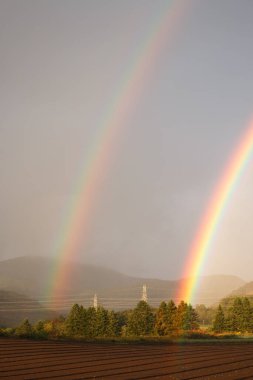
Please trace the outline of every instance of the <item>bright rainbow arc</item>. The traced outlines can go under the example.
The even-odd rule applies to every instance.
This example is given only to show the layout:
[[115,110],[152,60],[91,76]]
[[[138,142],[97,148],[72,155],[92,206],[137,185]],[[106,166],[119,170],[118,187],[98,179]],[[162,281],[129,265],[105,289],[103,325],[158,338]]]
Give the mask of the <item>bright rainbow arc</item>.
[[88,236],[95,201],[97,198],[103,178],[112,156],[113,149],[120,136],[120,134],[126,121],[134,108],[149,75],[152,70],[157,57],[165,44],[175,31],[176,27],[179,26],[179,21],[185,12],[186,8],[185,2],[176,0],[169,2],[157,21],[152,27],[147,38],[127,73],[124,77],[122,82],[111,106],[103,117],[97,138],[95,140],[87,161],[82,169],[75,188],[75,196],[69,206],[63,222],[56,249],[57,253],[54,268],[52,268],[49,284],[47,292],[52,299],[58,299],[64,292],[65,286],[68,282],[71,275],[71,270],[69,266],[69,261],[76,257],[81,239],[84,240]]
[[185,267],[182,283],[176,298],[188,302],[192,302],[198,283],[199,276],[203,268],[205,259],[207,258],[210,247],[223,216],[229,201],[236,188],[241,177],[253,152],[253,119],[246,131],[243,135],[231,158],[228,163],[209,203],[190,250]]

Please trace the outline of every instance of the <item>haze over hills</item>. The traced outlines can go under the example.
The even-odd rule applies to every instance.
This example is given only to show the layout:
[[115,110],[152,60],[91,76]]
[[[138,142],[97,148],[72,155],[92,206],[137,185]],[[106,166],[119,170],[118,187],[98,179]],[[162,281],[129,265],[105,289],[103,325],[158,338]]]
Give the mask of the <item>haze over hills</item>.
[[[64,295],[62,299],[57,300],[57,310],[66,312],[75,301],[81,303],[86,307],[91,305],[94,292],[98,295],[99,302],[104,306],[109,308],[120,309],[134,307],[141,297],[141,293],[143,284],[147,284],[149,303],[154,306],[158,306],[161,301],[170,299],[174,297],[179,286],[181,280],[175,281],[132,277],[106,268],[93,265],[76,263],[69,263],[69,268],[71,275],[71,281],[65,284],[63,291]],[[50,303],[47,304],[48,298],[48,282],[52,275],[52,268],[55,268],[55,262],[53,259],[31,256],[25,256],[12,259],[6,260],[0,262],[0,289],[20,293],[44,303],[42,304],[50,308]],[[203,303],[207,305],[213,304],[245,284],[243,280],[235,276],[223,275],[215,275],[200,278],[195,299],[197,303]]]
[[[253,281],[250,282],[246,283],[242,286],[241,286],[230,293],[225,297],[219,301],[219,303],[223,308],[225,310],[229,310],[233,305],[234,301],[236,297],[247,297],[250,301],[253,306]],[[216,307],[218,304],[217,302]]]
[[246,283],[237,289],[236,288],[233,292],[232,290],[231,296],[252,296],[253,298],[253,281]]
[[226,296],[234,290],[237,289],[245,284],[245,281],[240,278],[240,277],[232,275],[212,275],[210,276],[204,276],[199,279],[195,298],[197,303],[202,303],[208,306],[213,305],[225,296]]
[[33,323],[39,320],[51,319],[57,316],[56,312],[44,308],[42,304],[28,297],[18,293],[10,291],[0,289],[0,327],[12,327],[17,326],[23,319],[27,318]]
[[[47,295],[49,291],[49,284],[57,266],[56,261],[48,258],[32,256],[26,256],[5,260],[0,262],[0,289],[6,289],[20,292],[32,297],[39,297]],[[101,267],[92,265],[69,262],[68,267],[71,274],[71,281],[65,284],[63,291],[66,295],[92,290],[92,291],[104,288],[110,288],[127,285],[131,282],[131,278],[115,271]]]

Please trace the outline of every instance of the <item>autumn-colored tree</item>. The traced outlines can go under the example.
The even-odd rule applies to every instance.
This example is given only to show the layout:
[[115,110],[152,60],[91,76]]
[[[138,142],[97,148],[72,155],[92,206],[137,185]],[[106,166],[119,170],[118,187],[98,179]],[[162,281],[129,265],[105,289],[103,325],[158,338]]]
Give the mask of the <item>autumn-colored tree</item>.
[[187,303],[186,303],[182,300],[178,306],[177,308],[176,321],[175,319],[176,324],[176,328],[179,330],[187,330],[187,314],[188,308]]
[[198,316],[196,312],[193,307],[189,304],[189,305],[183,301],[181,301],[177,308],[176,319],[176,326],[178,330],[194,330],[198,328],[199,327],[198,322]]
[[173,300],[170,300],[167,305],[165,302],[162,302],[156,314],[155,327],[155,332],[159,335],[170,335],[175,330],[176,326],[176,322],[177,308]]

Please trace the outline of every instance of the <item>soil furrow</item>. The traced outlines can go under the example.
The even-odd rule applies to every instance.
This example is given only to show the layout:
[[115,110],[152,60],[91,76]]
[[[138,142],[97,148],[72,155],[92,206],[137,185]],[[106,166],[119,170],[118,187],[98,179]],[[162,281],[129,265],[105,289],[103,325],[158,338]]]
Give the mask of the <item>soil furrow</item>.
[[30,380],[47,379],[79,380],[99,378],[120,380],[141,379],[168,379],[172,380],[209,379],[223,379],[240,380],[253,379],[253,344],[224,343],[220,344],[199,343],[183,345],[169,344],[137,344],[125,345],[114,343],[98,343],[55,341],[38,341],[2,338],[0,342],[0,379]]

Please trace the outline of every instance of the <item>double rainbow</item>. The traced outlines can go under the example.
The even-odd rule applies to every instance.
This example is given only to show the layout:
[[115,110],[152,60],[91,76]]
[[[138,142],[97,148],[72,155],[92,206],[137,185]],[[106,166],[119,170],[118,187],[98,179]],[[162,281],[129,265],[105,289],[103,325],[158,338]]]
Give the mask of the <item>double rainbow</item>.
[[[182,23],[183,16],[186,12],[186,1],[173,0],[169,2],[151,27],[146,38],[125,74],[114,98],[101,120],[98,134],[92,145],[88,158],[80,172],[74,188],[74,196],[72,201],[69,205],[56,243],[56,259],[50,275],[47,292],[53,300],[58,298],[71,278],[71,269],[69,265],[69,261],[79,255],[80,241],[84,241],[88,235],[95,203],[98,196],[103,178],[112,158],[114,148],[142,92],[146,82],[153,69],[156,61],[165,45],[171,40],[177,29]],[[184,280],[176,298],[191,302],[198,284],[199,273],[201,273],[210,248],[211,243],[219,225],[228,203],[245,168],[253,150],[253,122],[251,122],[224,171],[205,212],[186,260],[183,274]]]

